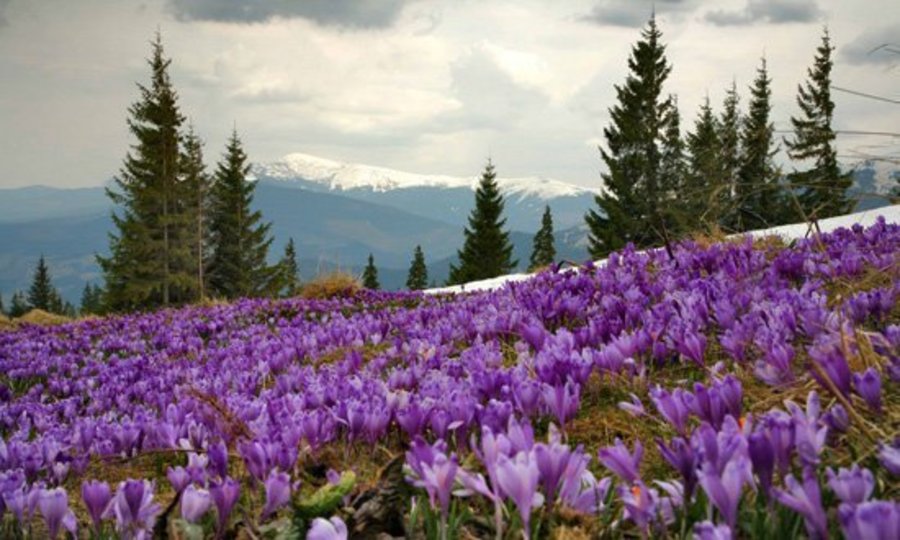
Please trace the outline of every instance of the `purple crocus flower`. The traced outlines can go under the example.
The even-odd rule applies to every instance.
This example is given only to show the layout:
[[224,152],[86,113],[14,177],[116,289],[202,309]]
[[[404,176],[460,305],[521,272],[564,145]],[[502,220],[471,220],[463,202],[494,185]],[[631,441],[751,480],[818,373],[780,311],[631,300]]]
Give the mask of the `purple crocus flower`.
[[704,357],[707,341],[704,335],[694,331],[685,331],[681,339],[676,342],[676,348],[680,354],[704,368]]
[[543,498],[537,491],[540,472],[536,463],[530,452],[519,452],[513,459],[501,454],[496,463],[498,484],[502,492],[508,497],[514,501],[519,511],[524,527],[526,537],[530,537],[530,516],[533,507],[540,507],[543,503]]
[[76,524],[74,513],[69,509],[67,492],[62,488],[56,488],[49,490],[43,490],[38,504],[41,513],[48,528],[50,539],[56,539],[60,526],[64,525],[74,536]]
[[552,503],[555,499],[558,488],[569,462],[573,455],[571,449],[567,446],[556,441],[548,444],[539,443],[534,446],[533,454],[539,470],[542,487],[549,503]]
[[820,491],[815,471],[811,466],[804,469],[802,483],[798,482],[793,475],[787,475],[785,479],[786,489],[773,488],[773,493],[776,499],[782,504],[790,508],[804,517],[807,532],[811,540],[824,539],[828,538],[826,513],[822,505]]
[[900,537],[900,503],[889,501],[871,501],[856,505],[847,503],[841,504],[838,510],[838,516],[842,531],[848,540],[894,540]]
[[148,480],[128,480],[120,483],[115,495],[105,513],[116,517],[116,528],[122,537],[129,539],[134,538],[143,538],[153,527],[156,516],[161,509],[159,505],[153,502],[154,485]]
[[657,385],[651,389],[649,394],[652,401],[658,411],[669,423],[673,425],[679,434],[684,435],[689,412],[684,402],[683,395],[683,390],[677,389],[671,393]]
[[682,476],[684,487],[684,494],[686,499],[690,500],[697,482],[697,474],[698,460],[696,454],[693,449],[687,441],[680,437],[672,438],[671,445],[666,445],[664,440],[657,438],[657,445],[661,454],[668,463],[679,472]]
[[642,416],[646,414],[646,412],[642,403],[638,397],[633,393],[630,394],[631,401],[627,402],[623,401],[618,403],[618,407],[623,410],[636,417]]
[[445,454],[441,453],[435,456],[431,463],[422,463],[422,482],[429,495],[430,502],[433,508],[439,508],[445,520],[449,511],[451,493],[458,470],[458,464],[454,455],[448,458]]
[[530,423],[526,419],[519,423],[514,417],[510,417],[508,424],[506,436],[510,444],[510,454],[514,454],[523,451],[530,451],[534,446],[534,432]]
[[271,471],[265,482],[266,502],[262,512],[261,517],[264,519],[289,502],[291,495],[291,485],[290,478],[286,473],[273,471]]
[[748,436],[748,453],[753,467],[753,471],[758,479],[761,487],[766,496],[770,496],[776,457],[774,447],[768,435],[762,431],[758,431]]
[[828,426],[819,427],[820,405],[818,395],[814,390],[808,394],[807,407],[805,413],[795,402],[789,401],[785,404],[791,412],[791,417],[794,424],[794,441],[797,452],[804,464],[813,466],[819,464],[819,455],[824,447],[827,437]]
[[737,511],[744,485],[753,483],[750,460],[743,454],[737,454],[732,460],[728,461],[721,473],[717,472],[716,467],[710,463],[704,463],[698,475],[700,485],[706,493],[710,501],[719,511],[729,526],[733,528],[737,521]]
[[639,467],[643,454],[643,447],[640,440],[635,440],[634,453],[630,452],[620,439],[616,438],[613,446],[601,448],[598,452],[598,457],[602,464],[628,484],[632,484],[639,479]]
[[850,419],[846,409],[839,403],[835,403],[822,417],[822,421],[827,425],[832,432],[841,433],[846,432],[850,425]]
[[81,488],[81,495],[93,523],[95,532],[99,533],[101,522],[103,515],[107,508],[112,498],[110,486],[105,482],[93,480],[83,482]]
[[882,444],[879,451],[878,456],[880,462],[882,466],[895,476],[900,476],[900,446],[897,445],[895,440],[895,444]]
[[190,485],[182,492],[180,501],[182,517],[189,523],[196,523],[203,515],[207,513],[211,505],[211,494],[205,489],[199,489],[192,485]]
[[559,384],[555,385],[544,384],[543,389],[543,394],[544,402],[547,408],[555,417],[561,426],[564,426],[570,419],[574,418],[577,413],[580,401],[580,386],[570,380],[563,385]]
[[306,537],[306,540],[347,540],[349,532],[346,525],[340,517],[335,516],[327,520],[320,518],[315,518],[312,523]]
[[181,466],[174,467],[176,468],[169,467],[167,471],[167,477],[175,492],[180,494],[191,482],[191,475],[185,468]]
[[217,532],[221,535],[225,530],[229,518],[234,506],[239,499],[240,491],[240,484],[236,480],[227,477],[218,483],[213,483],[210,487],[210,493],[217,512]]
[[854,373],[852,378],[854,388],[859,395],[874,412],[881,414],[882,407],[881,390],[881,376],[875,369],[870,367],[864,373]]
[[732,540],[733,536],[731,529],[728,525],[724,524],[717,525],[710,521],[704,521],[694,525],[693,536],[694,540]]
[[841,501],[845,503],[858,504],[865,502],[871,496],[875,483],[874,477],[869,469],[861,468],[855,463],[850,469],[840,468],[836,474],[831,468],[826,470],[829,485]]
[[207,453],[210,468],[219,478],[223,478],[227,475],[228,461],[228,454],[227,447],[223,441],[219,441],[218,443],[212,444],[208,448]]
[[646,486],[642,481],[638,480],[630,486],[619,486],[619,496],[625,508],[624,517],[631,520],[641,529],[645,531],[656,514],[658,499],[659,499],[657,491]]
[[244,461],[246,468],[249,471],[254,482],[261,482],[266,478],[266,474],[269,469],[269,462],[267,454],[262,444],[255,442],[245,442],[238,445],[238,450]]

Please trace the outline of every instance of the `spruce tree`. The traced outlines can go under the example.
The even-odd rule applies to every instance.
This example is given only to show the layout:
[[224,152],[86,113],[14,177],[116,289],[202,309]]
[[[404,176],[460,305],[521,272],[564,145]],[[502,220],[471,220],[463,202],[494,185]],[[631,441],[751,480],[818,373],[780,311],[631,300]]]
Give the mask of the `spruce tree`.
[[380,289],[380,284],[378,280],[378,272],[374,262],[374,256],[370,253],[368,257],[368,261],[363,273],[363,286],[368,289],[376,290]]
[[190,222],[189,228],[191,264],[193,268],[194,282],[191,288],[192,293],[198,299],[206,298],[206,268],[210,241],[209,222],[210,193],[212,186],[212,177],[207,173],[203,158],[203,143],[191,125],[184,139],[184,149],[182,157],[183,181],[185,195],[186,209]]
[[659,192],[657,202],[659,219],[653,226],[658,227],[654,232],[658,238],[668,243],[681,233],[692,228],[692,219],[688,218],[682,210],[683,202],[689,194],[685,192],[685,185],[687,173],[687,165],[684,141],[681,135],[680,124],[680,114],[677,107],[677,99],[670,95],[669,100],[672,105],[665,114],[661,150],[659,181]]
[[168,74],[170,60],[165,58],[160,37],[157,33],[149,63],[152,73],[150,86],[137,85],[142,97],[130,107],[128,125],[136,141],[127,155],[120,173],[114,180],[114,188],[107,189],[107,194],[119,210],[112,215],[117,232],[110,234],[110,256],[97,258],[105,277],[109,304],[113,311],[169,305],[184,301],[192,280],[181,180],[180,131],[183,120],[177,102],[177,96]]
[[84,288],[82,294],[79,312],[83,315],[88,314],[103,314],[103,290],[97,285],[87,283]]
[[7,312],[6,311],[3,300],[2,293],[0,293],[0,315],[6,315]]
[[492,163],[489,159],[475,194],[475,205],[468,219],[468,225],[464,231],[464,245],[457,253],[459,261],[458,265],[451,264],[449,280],[449,284],[459,284],[475,280],[485,279],[507,274],[517,266],[519,262],[512,259],[512,245],[509,239],[509,232],[503,230],[506,220],[502,216],[504,208],[504,201],[496,181],[496,174]]
[[777,151],[774,141],[774,127],[770,120],[771,104],[771,80],[768,75],[765,57],[763,58],[752,87],[748,113],[743,123],[741,133],[741,161],[738,173],[736,230],[743,231],[768,227],[779,224],[786,218],[785,213],[786,201],[780,179],[780,172],[772,159]]
[[255,184],[247,179],[250,168],[240,140],[235,129],[229,139],[225,153],[216,170],[215,179],[210,196],[211,200],[210,228],[212,239],[212,251],[208,273],[210,290],[218,296],[230,299],[248,296],[262,296],[276,293],[278,278],[278,268],[267,266],[266,258],[272,239],[269,235],[271,223],[261,223],[261,212],[251,210],[251,206]]
[[719,160],[722,174],[719,200],[721,211],[719,218],[719,224],[730,229],[734,228],[737,215],[736,190],[738,189],[741,158],[740,139],[740,128],[742,121],[739,105],[739,96],[736,83],[733,81],[731,86],[727,91],[723,106],[723,110],[718,124]]
[[297,295],[300,290],[300,283],[299,268],[296,257],[295,245],[292,236],[285,247],[283,256],[279,264],[282,278],[282,282],[281,286],[286,296],[291,297]]
[[664,229],[660,205],[660,174],[662,155],[661,147],[672,102],[662,97],[663,85],[671,70],[654,16],[646,27],[642,32],[642,37],[633,48],[628,63],[630,72],[623,85],[615,87],[618,103],[610,109],[612,124],[603,130],[607,148],[600,148],[601,156],[609,171],[602,175],[605,191],[596,197],[597,210],[591,210],[585,218],[589,229],[589,252],[598,259],[630,242],[640,247],[647,247],[659,239],[659,232]]
[[9,316],[12,318],[20,317],[26,314],[31,309],[24,293],[20,291],[15,291],[11,298],[11,304],[9,310]]
[[426,288],[428,281],[427,268],[423,252],[420,245],[417,245],[414,251],[413,259],[409,269],[406,285],[409,290],[421,290]]
[[41,255],[33,275],[32,283],[29,289],[27,299],[30,306],[34,309],[39,309],[44,311],[57,313],[61,311],[62,303],[58,293],[52,283],[51,277],[43,255]]
[[798,198],[802,211],[796,218],[825,218],[850,212],[854,203],[846,194],[852,183],[851,173],[842,173],[838,164],[834,130],[832,124],[835,105],[831,98],[831,73],[833,66],[832,54],[834,50],[826,28],[816,55],[813,67],[808,70],[808,81],[798,86],[797,103],[801,111],[801,117],[791,117],[794,133],[793,139],[784,139],[791,159],[811,162],[811,168],[789,174],[789,181]]
[[541,227],[534,236],[532,253],[530,258],[529,271],[548,266],[555,262],[556,254],[555,247],[552,216],[550,207],[547,205],[543,214]]
[[686,211],[692,229],[703,226],[708,228],[718,224],[723,213],[722,196],[727,189],[721,145],[719,137],[720,132],[717,120],[707,97],[701,107],[700,113],[694,124],[694,130],[687,135],[687,145],[689,156],[689,170],[685,186]]

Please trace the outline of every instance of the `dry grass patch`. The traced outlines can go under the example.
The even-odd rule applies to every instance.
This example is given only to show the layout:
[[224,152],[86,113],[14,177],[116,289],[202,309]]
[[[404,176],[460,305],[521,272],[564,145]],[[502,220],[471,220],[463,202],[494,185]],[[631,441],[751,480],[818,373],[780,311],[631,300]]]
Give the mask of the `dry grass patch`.
[[350,296],[359,291],[363,287],[357,277],[351,274],[344,272],[337,271],[321,275],[312,280],[303,284],[300,293],[301,297],[307,299],[325,299],[335,297],[343,297]]
[[73,321],[70,318],[65,316],[51,313],[38,309],[33,309],[15,321],[22,324],[33,324],[41,326],[47,326],[63,324]]

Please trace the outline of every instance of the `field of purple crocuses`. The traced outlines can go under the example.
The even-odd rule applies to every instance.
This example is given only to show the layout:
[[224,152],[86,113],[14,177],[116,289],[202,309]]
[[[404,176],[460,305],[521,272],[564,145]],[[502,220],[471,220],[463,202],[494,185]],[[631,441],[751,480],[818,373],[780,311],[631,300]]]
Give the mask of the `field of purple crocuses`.
[[900,237],[900,226],[879,221],[868,228],[856,226],[792,242],[751,238],[677,244],[672,251],[619,251],[601,265],[549,270],[496,291],[454,295],[367,292],[324,300],[257,300],[87,320],[51,327],[29,326],[0,336],[0,536],[11,537],[143,538],[157,535],[184,538],[375,538],[378,534],[414,538],[582,538],[605,537],[900,539]]

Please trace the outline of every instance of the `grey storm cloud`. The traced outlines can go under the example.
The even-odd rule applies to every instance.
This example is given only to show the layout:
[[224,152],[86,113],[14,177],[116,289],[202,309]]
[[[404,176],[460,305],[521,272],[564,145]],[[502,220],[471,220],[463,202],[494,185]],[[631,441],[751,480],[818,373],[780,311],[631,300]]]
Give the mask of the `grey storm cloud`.
[[590,12],[580,17],[582,21],[589,22],[601,25],[628,27],[639,27],[646,23],[653,12],[661,14],[672,13],[676,14],[686,12],[695,8],[695,3],[691,0],[658,0],[654,2],[645,2],[633,0],[603,0],[594,5]]
[[405,6],[414,0],[169,0],[169,7],[177,19],[188,21],[209,21],[245,24],[266,22],[276,18],[303,18],[322,25],[358,28],[385,28],[393,24]]
[[773,24],[796,23],[804,23],[816,21],[823,13],[814,0],[749,0],[743,9],[735,11],[727,11],[719,10],[708,12],[705,17],[707,21],[719,26],[727,26],[750,25],[763,22]]
[[853,64],[880,64],[895,65],[900,63],[900,22],[895,24],[868,30],[842,48],[840,52],[842,58]]

